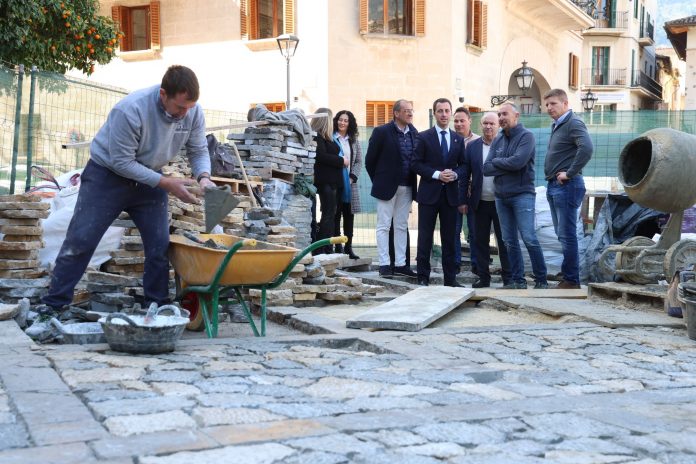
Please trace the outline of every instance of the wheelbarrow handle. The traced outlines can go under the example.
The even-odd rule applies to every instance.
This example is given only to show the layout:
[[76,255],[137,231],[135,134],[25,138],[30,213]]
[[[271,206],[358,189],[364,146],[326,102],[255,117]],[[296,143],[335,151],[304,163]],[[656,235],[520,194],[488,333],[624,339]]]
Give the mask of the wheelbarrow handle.
[[335,236],[328,239],[330,240],[330,244],[334,245],[339,244],[344,244],[348,242],[348,237],[346,236]]
[[257,245],[257,240],[253,239],[244,239],[242,242],[244,247],[245,246],[256,247]]

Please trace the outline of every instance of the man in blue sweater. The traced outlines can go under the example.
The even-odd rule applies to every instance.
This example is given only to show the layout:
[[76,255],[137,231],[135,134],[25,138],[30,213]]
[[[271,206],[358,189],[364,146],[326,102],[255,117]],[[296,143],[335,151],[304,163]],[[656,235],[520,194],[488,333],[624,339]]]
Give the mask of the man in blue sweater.
[[494,184],[496,208],[500,221],[503,239],[509,256],[511,279],[503,288],[510,289],[525,289],[527,285],[524,275],[524,263],[518,240],[518,231],[521,236],[530,256],[535,282],[535,290],[548,288],[546,267],[541,247],[535,233],[535,193],[534,182],[535,142],[533,134],[519,123],[519,111],[513,103],[505,103],[498,110],[499,123],[502,130],[492,143],[482,171],[485,176],[494,176]]
[[199,83],[193,71],[183,66],[171,66],[164,75],[161,84],[131,93],[115,105],[90,145],[90,158],[82,173],[79,193],[73,217],[55,264],[48,293],[42,298],[43,305],[37,309],[39,317],[25,333],[39,340],[51,334],[47,329],[50,317],[59,316],[72,301],[74,289],[86,269],[99,242],[108,228],[123,210],[127,212],[140,231],[145,255],[143,282],[145,303],[164,304],[168,302],[169,265],[167,252],[169,243],[168,192],[186,203],[197,203],[198,199],[187,190],[187,186],[197,183],[192,179],[162,176],[160,170],[182,150],[186,150],[194,176],[202,188],[215,187],[210,178],[210,162],[205,135],[205,123],[202,108],[197,103],[199,96]]
[[555,231],[562,246],[563,260],[561,270],[563,277],[557,288],[566,289],[580,288],[578,243],[577,238],[577,223],[580,207],[586,191],[581,169],[590,161],[593,151],[593,145],[584,122],[569,109],[567,93],[561,89],[553,89],[544,94],[544,101],[547,112],[554,121],[544,166],[545,177],[548,182],[547,195]]

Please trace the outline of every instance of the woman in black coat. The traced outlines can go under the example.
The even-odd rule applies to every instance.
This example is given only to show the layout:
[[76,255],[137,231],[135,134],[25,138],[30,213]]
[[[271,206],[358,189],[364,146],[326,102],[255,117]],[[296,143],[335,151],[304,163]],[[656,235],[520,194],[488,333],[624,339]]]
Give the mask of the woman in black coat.
[[[342,192],[344,159],[339,154],[339,148],[333,140],[333,132],[332,111],[327,108],[319,108],[315,113],[327,113],[327,117],[316,117],[311,120],[311,128],[318,133],[314,138],[317,144],[314,171],[314,181],[321,206],[321,215],[316,240],[332,237],[334,226],[334,220],[339,196]],[[332,246],[317,250],[317,253],[330,253]]]

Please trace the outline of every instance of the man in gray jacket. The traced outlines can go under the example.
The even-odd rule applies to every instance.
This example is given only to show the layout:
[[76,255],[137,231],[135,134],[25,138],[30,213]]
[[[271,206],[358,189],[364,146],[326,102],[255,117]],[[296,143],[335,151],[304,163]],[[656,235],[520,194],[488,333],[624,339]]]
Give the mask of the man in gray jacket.
[[168,302],[169,265],[167,253],[169,242],[168,192],[187,203],[198,203],[197,198],[187,190],[187,186],[196,183],[193,179],[162,176],[161,169],[182,150],[186,150],[194,176],[202,188],[215,186],[210,179],[210,162],[205,135],[205,123],[202,108],[197,103],[199,92],[198,80],[192,70],[183,66],[171,66],[164,75],[161,84],[131,93],[115,105],[90,145],[90,159],[82,172],[80,188],[74,214],[55,264],[49,289],[42,299],[43,305],[36,309],[40,316],[25,333],[38,340],[50,335],[48,323],[51,317],[59,316],[72,301],[74,288],[82,276],[99,242],[107,229],[123,210],[128,213],[140,232],[145,254],[143,285],[145,303],[163,304]]
[[593,151],[593,145],[584,122],[569,109],[567,93],[561,89],[553,89],[544,94],[544,101],[547,112],[554,121],[544,166],[545,177],[548,182],[547,195],[555,231],[561,244],[563,253],[563,261],[561,269],[563,280],[558,284],[558,288],[565,289],[580,288],[578,243],[577,238],[577,223],[580,207],[586,191],[581,169],[590,161]]

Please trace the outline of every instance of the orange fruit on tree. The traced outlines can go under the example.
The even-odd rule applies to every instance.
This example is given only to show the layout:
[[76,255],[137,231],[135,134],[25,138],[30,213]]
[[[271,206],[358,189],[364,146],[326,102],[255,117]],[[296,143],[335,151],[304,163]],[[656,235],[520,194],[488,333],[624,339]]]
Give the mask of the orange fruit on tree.
[[95,39],[99,40],[101,38],[100,34],[95,34],[94,37]]

